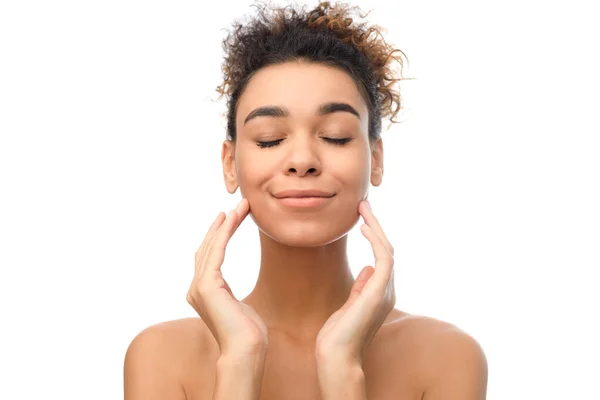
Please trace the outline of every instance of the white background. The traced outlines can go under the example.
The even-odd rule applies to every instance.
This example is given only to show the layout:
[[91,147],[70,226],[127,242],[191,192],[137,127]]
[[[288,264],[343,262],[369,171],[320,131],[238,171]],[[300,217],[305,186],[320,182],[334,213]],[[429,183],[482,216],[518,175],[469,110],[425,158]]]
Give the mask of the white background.
[[[193,273],[193,255],[215,215],[235,206],[240,196],[226,193],[221,173],[220,146],[225,136],[224,101],[214,102],[221,79],[222,39],[233,20],[255,10],[249,2],[113,1],[3,1],[0,6],[0,308],[0,399],[105,399],[122,397],[122,367],[126,348],[137,333],[154,323],[196,315],[184,299]],[[386,154],[384,184],[371,190],[370,199],[396,252],[397,307],[408,312],[430,316],[456,324],[477,339],[486,352],[489,365],[488,400],[600,398],[597,270],[600,266],[600,179],[598,22],[591,2],[475,1],[362,1],[351,3],[373,10],[367,19],[388,29],[385,39],[405,51],[410,61],[403,74],[416,80],[403,82],[404,122],[383,133]],[[223,272],[239,299],[250,293],[258,273],[258,233],[248,218],[230,242]],[[371,248],[356,226],[350,234],[350,259],[355,274],[372,259]]]

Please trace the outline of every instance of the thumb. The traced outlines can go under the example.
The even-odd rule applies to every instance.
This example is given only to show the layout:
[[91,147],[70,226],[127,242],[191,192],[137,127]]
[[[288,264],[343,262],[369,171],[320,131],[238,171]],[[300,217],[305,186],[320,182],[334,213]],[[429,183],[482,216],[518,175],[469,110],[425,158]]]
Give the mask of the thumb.
[[346,303],[348,307],[355,302],[356,299],[358,298],[364,287],[374,272],[374,268],[371,266],[365,266],[361,271],[357,277],[353,285],[348,299]]
[[232,290],[228,284],[225,280],[224,278],[223,281],[223,286],[231,296],[234,300],[238,301],[234,294],[233,294]]

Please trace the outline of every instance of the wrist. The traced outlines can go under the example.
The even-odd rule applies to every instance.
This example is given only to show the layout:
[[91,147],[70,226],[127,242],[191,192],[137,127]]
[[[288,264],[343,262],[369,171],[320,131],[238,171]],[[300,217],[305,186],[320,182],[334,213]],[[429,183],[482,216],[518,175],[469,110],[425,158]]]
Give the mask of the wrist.
[[242,345],[238,343],[237,344],[224,347],[221,347],[220,358],[224,358],[230,360],[239,360],[243,361],[248,360],[254,360],[264,358],[262,359],[266,358],[268,347],[266,344],[251,344],[253,345],[246,344]]
[[261,356],[252,356],[236,354],[223,354],[218,358],[216,369],[215,387],[213,395],[213,399],[219,400],[226,399],[259,399],[261,390],[265,366],[265,358]]
[[324,368],[340,368],[340,367],[353,369],[351,368],[362,368],[362,357],[352,355],[347,352],[343,351],[334,351],[330,350],[328,351],[317,351],[315,354],[316,361],[318,366],[322,366]]
[[366,399],[366,384],[364,370],[357,364],[339,364],[332,363],[321,365],[318,370],[318,381],[322,400],[336,400],[340,399],[349,400],[362,400]]
[[352,361],[345,359],[322,359],[317,361],[317,370],[318,374],[323,376],[330,375],[334,375],[342,373],[347,374],[357,374],[363,373],[362,364],[357,361]]
[[250,367],[257,367],[265,363],[266,357],[266,351],[262,352],[258,352],[254,354],[236,353],[224,353],[220,355],[216,366],[221,366],[227,368],[235,368],[246,369]]

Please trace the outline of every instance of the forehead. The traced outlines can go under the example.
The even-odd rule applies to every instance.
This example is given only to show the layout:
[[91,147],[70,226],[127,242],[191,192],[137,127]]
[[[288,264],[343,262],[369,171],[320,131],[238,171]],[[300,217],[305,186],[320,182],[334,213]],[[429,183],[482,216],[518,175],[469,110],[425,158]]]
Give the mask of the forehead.
[[345,102],[354,107],[360,114],[362,122],[366,120],[368,116],[367,106],[359,91],[358,87],[349,74],[337,68],[321,64],[305,62],[289,62],[283,64],[271,65],[261,69],[253,76],[239,100],[237,116],[237,126],[241,126],[247,114],[257,107],[268,105],[274,105],[288,108],[292,118],[315,117],[317,108],[321,104],[329,102]]

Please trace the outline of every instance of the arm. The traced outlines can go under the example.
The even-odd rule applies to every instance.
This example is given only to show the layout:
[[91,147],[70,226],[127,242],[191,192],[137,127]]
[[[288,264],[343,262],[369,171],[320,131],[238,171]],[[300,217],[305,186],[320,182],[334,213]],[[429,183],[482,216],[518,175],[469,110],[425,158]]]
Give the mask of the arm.
[[486,400],[488,372],[487,360],[485,354],[477,341],[467,334],[459,330],[453,330],[445,334],[438,344],[437,348],[436,363],[431,364],[431,383],[424,393],[423,400]]
[[225,355],[220,357],[217,363],[217,369],[213,396],[213,400],[258,400],[260,396],[265,363],[265,356],[242,357]]
[[365,378],[363,370],[360,363],[337,361],[317,361],[319,386],[322,400],[367,400],[366,393]]

